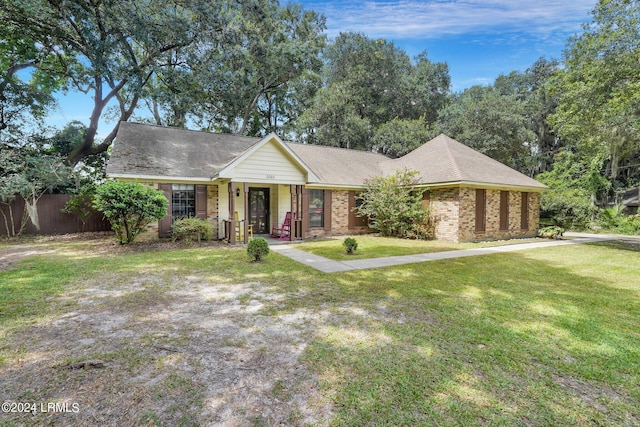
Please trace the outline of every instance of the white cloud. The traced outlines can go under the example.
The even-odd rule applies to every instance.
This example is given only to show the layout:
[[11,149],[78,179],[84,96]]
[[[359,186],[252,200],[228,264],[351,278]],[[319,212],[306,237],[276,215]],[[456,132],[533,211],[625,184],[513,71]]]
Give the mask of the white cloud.
[[589,20],[589,13],[596,4],[596,0],[523,0],[519,1],[507,0],[406,0],[384,1],[351,0],[343,2],[309,2],[307,6],[327,16],[328,34],[334,36],[343,31],[363,32],[369,36],[394,39],[401,38],[437,38],[443,35],[455,35],[473,33],[491,34],[495,33],[524,32],[536,38],[545,38],[554,37],[554,33],[560,32],[564,34],[578,32],[581,24]]

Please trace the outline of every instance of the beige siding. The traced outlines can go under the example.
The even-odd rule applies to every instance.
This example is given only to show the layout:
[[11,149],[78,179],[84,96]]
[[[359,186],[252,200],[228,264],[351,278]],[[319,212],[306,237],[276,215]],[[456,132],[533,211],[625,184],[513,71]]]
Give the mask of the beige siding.
[[284,221],[287,212],[291,211],[291,200],[290,187],[287,185],[278,185],[276,194],[274,194],[271,198],[277,200],[277,204],[275,213],[272,208],[272,217],[277,224],[282,224]]
[[305,175],[303,170],[299,169],[285,153],[272,142],[264,145],[257,150],[235,167],[233,174],[233,180],[238,181],[256,183],[265,183],[276,182],[282,184],[305,184]]

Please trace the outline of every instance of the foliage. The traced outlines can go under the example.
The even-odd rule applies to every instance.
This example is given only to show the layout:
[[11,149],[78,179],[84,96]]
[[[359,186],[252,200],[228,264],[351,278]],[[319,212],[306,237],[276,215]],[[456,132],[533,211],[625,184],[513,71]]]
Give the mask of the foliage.
[[257,238],[251,239],[247,245],[247,253],[252,257],[255,262],[258,262],[268,255],[270,251],[268,243],[265,238],[259,237]]
[[[297,128],[300,140],[309,143],[365,150],[375,149],[395,155],[408,152],[416,143],[408,138],[408,134],[418,131],[418,127],[426,128],[434,121],[438,110],[446,103],[450,82],[447,65],[443,63],[431,63],[424,52],[413,63],[405,52],[384,39],[372,40],[361,34],[342,33],[325,49],[324,85],[317,93],[312,103],[299,119]],[[390,132],[380,128],[396,119],[402,122],[393,125],[402,125],[405,132],[388,145],[383,139]],[[374,142],[371,138],[380,131],[381,135]]]
[[409,120],[394,119],[383,124],[378,127],[372,140],[373,144],[372,149],[389,157],[394,158],[400,157],[419,147],[436,136],[435,132],[425,125],[425,119]]
[[161,219],[167,215],[167,208],[168,202],[162,191],[157,190],[147,185],[135,182],[108,181],[96,188],[96,194],[94,200],[94,206],[98,211],[102,212],[111,223],[117,240],[120,244],[131,244],[135,238],[144,228],[146,224],[152,221]]
[[407,238],[427,239],[433,237],[433,228],[430,222],[428,209],[423,206],[423,194],[427,189],[417,187],[418,171],[411,171],[406,170],[397,170],[394,174],[384,177],[375,177],[365,181],[365,190],[357,196],[363,203],[354,209],[358,216],[364,216],[369,218],[369,227],[376,229],[383,236],[393,236]]
[[600,210],[598,213],[598,225],[604,229],[610,231],[628,234],[636,234],[640,233],[640,215],[625,215],[623,211],[623,206],[619,205],[614,205]]
[[[53,92],[61,87],[61,80],[51,73],[44,71],[45,68],[59,71],[59,67],[56,63],[54,53],[50,46],[41,46],[33,38],[27,37],[20,28],[6,21],[2,8],[0,8],[0,18],[4,24],[0,27],[0,134],[5,133],[14,134],[20,131],[25,124],[31,124],[39,122],[55,104]],[[38,69],[31,73],[29,80],[23,80],[21,76],[23,71],[35,67],[37,63],[43,70]]]
[[182,218],[174,221],[172,227],[172,236],[173,240],[183,240],[189,242],[193,240],[199,242],[203,240],[210,240],[213,235],[213,228],[210,222],[203,219],[193,217],[191,218]]
[[474,86],[465,90],[461,94],[454,96],[450,104],[445,109],[441,110],[437,125],[438,130],[488,156],[522,172],[527,172],[526,164],[531,153],[527,146],[535,139],[535,135],[527,126],[526,104],[514,94],[501,94],[498,89],[488,86]]
[[608,176],[616,179],[621,171],[620,166],[629,158],[640,151],[640,140],[637,130],[640,125],[638,106],[640,102],[640,68],[638,64],[637,41],[640,37],[640,5],[637,1],[617,0],[599,1],[593,11],[593,22],[584,26],[584,32],[570,40],[567,47],[565,66],[551,83],[550,88],[559,98],[560,102],[556,112],[549,118],[553,127],[562,137],[571,139],[586,155],[605,156],[608,160]]
[[84,192],[80,192],[72,195],[63,208],[62,211],[69,214],[75,214],[79,218],[82,223],[82,228],[83,232],[88,217],[93,211],[92,207],[93,205],[93,194],[88,194]]
[[608,187],[608,181],[600,174],[602,159],[592,159],[588,161],[569,151],[562,151],[555,156],[555,164],[551,171],[538,175],[537,179],[551,188],[541,194],[541,200],[542,216],[549,217],[553,220],[555,224],[567,228],[585,228],[595,217],[597,209],[595,202],[599,194],[603,194]]
[[344,239],[343,243],[343,247],[344,247],[347,254],[353,254],[357,250],[358,244],[355,238],[349,237],[348,237]]
[[[64,159],[56,153],[48,153],[43,150],[43,139],[38,135],[31,135],[11,142],[3,141],[0,145],[0,203],[5,204],[7,208],[8,214],[1,210],[7,235],[12,236],[20,235],[26,225],[27,220],[30,219],[34,226],[39,230],[39,222],[37,204],[42,195],[67,185],[72,182],[73,170],[64,163]],[[14,226],[14,213],[11,206],[12,201],[19,195],[24,199],[26,215],[22,215],[23,220],[17,230]]]
[[557,226],[548,226],[539,229],[537,233],[538,237],[547,238],[556,240],[561,239],[565,231],[565,229],[561,227]]

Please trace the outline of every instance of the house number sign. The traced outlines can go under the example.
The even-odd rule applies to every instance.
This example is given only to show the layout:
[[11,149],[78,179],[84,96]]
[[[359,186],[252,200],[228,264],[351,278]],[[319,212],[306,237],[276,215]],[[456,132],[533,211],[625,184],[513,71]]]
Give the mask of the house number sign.
[[266,178],[269,179],[275,179],[275,174],[266,174]]

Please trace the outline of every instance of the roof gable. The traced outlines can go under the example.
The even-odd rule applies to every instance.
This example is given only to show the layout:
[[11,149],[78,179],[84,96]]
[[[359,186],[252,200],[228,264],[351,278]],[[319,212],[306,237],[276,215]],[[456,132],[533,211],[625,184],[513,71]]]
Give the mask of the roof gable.
[[272,133],[234,159],[219,172],[216,177],[246,182],[266,182],[273,181],[282,184],[302,184],[319,180],[314,173],[297,154],[274,133]]

